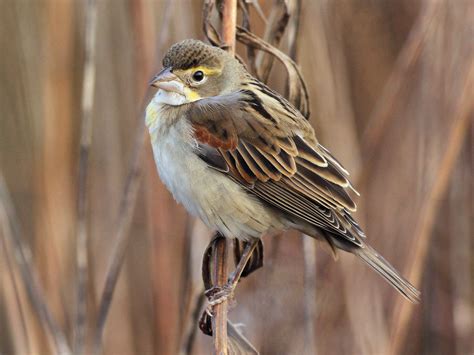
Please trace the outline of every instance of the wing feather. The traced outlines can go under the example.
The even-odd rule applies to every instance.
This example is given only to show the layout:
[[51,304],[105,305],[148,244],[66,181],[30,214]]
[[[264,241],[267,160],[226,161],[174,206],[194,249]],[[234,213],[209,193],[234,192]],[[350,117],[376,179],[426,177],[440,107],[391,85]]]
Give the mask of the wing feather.
[[[249,90],[244,90],[239,92],[201,100],[191,104],[186,113],[194,128],[194,137],[199,143],[215,149],[222,159],[216,159],[216,154],[210,154],[209,149],[201,150],[199,156],[206,154],[212,156],[203,158],[210,166],[228,175],[264,202],[284,212],[290,219],[301,220],[340,237],[358,246],[362,245],[358,237],[365,237],[361,229],[349,214],[356,210],[356,205],[346,190],[353,189],[347,177],[348,173],[326,148],[319,144],[309,123],[281,97],[275,98],[272,90],[272,99],[265,99],[265,92],[259,91],[258,95]],[[268,105],[281,105],[275,108]],[[227,169],[223,169],[223,164],[227,165]]]
[[260,179],[262,181],[268,181],[268,179],[278,180],[281,178],[281,174],[275,165],[273,164],[261,153],[259,149],[252,145],[242,142],[242,145],[262,171],[265,173],[265,177]]
[[349,195],[345,190],[344,187],[331,182],[325,179],[316,173],[300,165],[298,168],[298,175],[302,177],[309,185],[311,187],[311,191],[317,191],[324,194],[328,197],[331,198],[340,205],[341,205],[348,210],[354,212],[357,210],[356,205]]
[[265,164],[260,165],[260,160],[256,159],[252,155],[249,151],[246,144],[242,142],[239,146],[238,153],[244,160],[252,172],[255,178],[266,183],[270,178],[269,174],[271,172],[265,169]]
[[230,155],[232,156],[235,166],[241,177],[249,184],[253,184],[256,180],[256,178],[252,171],[246,162],[241,155],[238,150],[232,150],[234,151],[230,151]]
[[349,186],[349,182],[345,176],[340,173],[340,171],[335,168],[331,163],[327,167],[323,167],[310,163],[306,160],[297,157],[296,160],[298,165],[303,167],[314,173],[331,182],[335,184],[340,186],[345,187]]
[[309,145],[302,137],[297,135],[293,138],[295,143],[298,150],[298,156],[303,159],[315,165],[322,167],[327,167],[328,163],[324,156],[317,150]]

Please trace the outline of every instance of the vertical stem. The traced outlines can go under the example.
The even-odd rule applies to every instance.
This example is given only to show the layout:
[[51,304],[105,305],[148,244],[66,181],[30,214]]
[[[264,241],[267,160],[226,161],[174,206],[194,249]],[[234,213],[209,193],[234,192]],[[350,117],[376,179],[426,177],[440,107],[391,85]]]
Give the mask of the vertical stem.
[[[305,331],[305,351],[312,354],[316,355],[317,351],[315,333],[316,303],[316,281],[317,277],[316,250],[316,242],[305,235],[302,235],[302,239],[304,258],[304,305],[305,313],[304,317]],[[290,5],[291,16],[289,26],[288,44],[289,48],[289,56],[296,62],[297,49],[301,17],[302,0],[295,0]],[[285,91],[288,96],[289,88],[289,82]]]
[[46,302],[46,298],[43,289],[40,287],[39,278],[32,263],[32,252],[24,242],[21,237],[22,233],[16,212],[13,205],[12,201],[1,171],[0,172],[0,226],[3,230],[3,237],[8,245],[14,250],[14,254],[22,280],[30,301],[39,318],[42,325],[53,341],[54,349],[55,353],[67,355],[73,354],[68,344],[66,336],[54,318],[51,311]]
[[141,119],[135,133],[134,144],[131,162],[129,164],[128,172],[124,189],[121,198],[118,220],[115,232],[114,242],[101,295],[97,318],[94,333],[94,349],[93,353],[97,354],[101,353],[103,332],[110,308],[115,289],[125,257],[129,240],[128,233],[132,219],[141,179],[142,173],[142,164],[144,153],[144,149],[145,139],[147,134],[144,128],[144,120]]
[[[474,106],[468,97],[473,92],[474,84],[474,66],[471,66],[471,70],[465,75],[466,79],[465,88],[457,106],[457,110],[451,119],[455,122],[450,133],[446,138],[446,149],[441,157],[442,161],[440,165],[443,168],[438,173],[430,191],[426,194],[427,198],[422,207],[423,211],[420,215],[417,228],[414,233],[413,254],[410,259],[409,270],[407,274],[409,280],[413,281],[415,285],[420,284],[423,268],[427,253],[431,234],[434,224],[434,220],[440,204],[448,186],[449,180],[461,150],[471,123]],[[388,354],[400,354],[408,333],[408,323],[413,313],[414,307],[410,304],[401,300],[397,300],[394,308],[393,317],[393,328],[390,346]]]
[[[145,129],[145,121],[143,117],[140,117],[137,124],[132,151],[132,157],[129,163],[127,175],[124,189],[122,193],[117,223],[114,235],[114,240],[102,291],[93,335],[94,339],[93,349],[93,353],[98,354],[102,352],[102,339],[105,326],[122,266],[124,263],[130,237],[129,231],[137,199],[143,171],[143,166],[145,155],[145,143],[148,138],[148,133]],[[159,33],[165,33],[169,24],[170,11],[168,11],[164,17]],[[141,105],[140,113],[143,113],[147,104],[151,98],[151,91],[148,90]],[[161,48],[167,36],[162,36],[157,44],[157,48]],[[141,61],[142,66],[147,66],[149,63]],[[140,80],[144,82],[146,70]]]
[[309,353],[316,354],[315,328],[316,306],[316,246],[315,241],[311,239],[308,236],[304,235],[302,237],[304,257],[304,305],[305,313],[304,317],[305,329],[305,350]]
[[82,105],[81,109],[82,113],[80,146],[79,169],[77,200],[76,251],[77,284],[74,344],[74,350],[76,354],[82,354],[84,346],[87,322],[87,287],[88,281],[87,277],[88,271],[87,248],[88,241],[87,226],[87,178],[89,166],[89,154],[92,137],[92,119],[95,89],[95,74],[96,70],[95,61],[95,49],[97,8],[95,0],[89,0],[86,5],[85,32],[85,57],[82,92]]
[[[214,313],[213,324],[214,343],[215,353],[219,355],[225,355],[228,353],[227,338],[227,317],[228,307],[227,300],[214,306],[213,313]],[[237,0],[223,0],[222,35],[224,43],[228,48],[231,53],[235,52],[236,23],[237,13]],[[216,241],[214,254],[215,276],[215,281],[218,286],[226,285],[227,279],[227,242],[225,238],[220,238]]]
[[224,0],[223,5],[222,32],[223,30],[222,37],[224,42],[228,47],[233,54],[235,51],[236,23],[237,13],[237,0]]
[[[228,347],[227,344],[227,318],[228,306],[227,301],[223,301],[223,302],[214,306],[213,311],[214,316],[213,319],[213,324],[214,344],[215,354],[220,355],[226,355]],[[225,285],[227,281],[227,242],[224,237],[220,237],[216,240],[214,252],[214,263],[215,267],[214,272],[214,277],[216,285],[221,286]]]

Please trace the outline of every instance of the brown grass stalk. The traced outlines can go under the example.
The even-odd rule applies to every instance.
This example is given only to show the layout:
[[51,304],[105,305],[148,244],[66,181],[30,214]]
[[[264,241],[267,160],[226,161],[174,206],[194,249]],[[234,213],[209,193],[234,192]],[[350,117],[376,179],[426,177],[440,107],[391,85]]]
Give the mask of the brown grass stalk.
[[[312,354],[316,354],[315,324],[316,316],[316,298],[317,294],[316,289],[317,268],[316,257],[316,244],[314,240],[308,236],[302,235],[302,243],[304,259],[304,306],[305,310],[304,314],[305,336],[305,351]],[[301,0],[293,0],[289,5],[291,13],[291,17],[288,26],[288,51],[290,58],[296,62],[301,16]],[[285,89],[287,94],[289,90],[288,84]]]
[[222,29],[222,37],[225,45],[228,46],[230,52],[234,53],[235,51],[236,24],[237,16],[237,0],[224,0],[222,6],[223,6]]
[[[290,98],[304,97],[303,90],[289,88],[305,78],[313,115],[309,118],[318,138],[351,173],[354,186],[359,190],[357,221],[365,229],[368,242],[423,292],[421,303],[413,307],[355,259],[343,252],[336,263],[323,250],[314,255],[314,241],[292,233],[276,238],[265,237],[265,266],[237,285],[238,308],[227,303],[227,353],[255,353],[248,339],[263,353],[379,354],[428,353],[473,354],[473,314],[472,269],[474,221],[474,132],[472,99],[474,43],[471,39],[474,3],[424,0],[390,1],[237,0],[236,53],[252,74],[269,73],[269,86]],[[43,2],[0,1],[2,64],[0,68],[0,172],[4,175],[13,213],[4,213],[5,198],[0,201],[0,342],[0,354],[44,354],[61,352],[61,342],[79,355],[93,353],[99,306],[103,333],[99,350],[105,354],[214,354],[212,310],[199,317],[208,304],[204,290],[214,287],[214,254],[209,252],[209,283],[204,287],[199,266],[211,233],[199,220],[196,224],[174,200],[158,177],[147,133],[135,137],[140,101],[144,95],[152,68],[158,70],[165,49],[184,38],[201,38],[200,9],[204,8],[206,30],[214,45],[228,48],[223,39],[223,0],[148,0],[61,2],[49,0]],[[132,176],[134,140],[145,141],[142,184]],[[91,59],[86,38],[93,32],[88,9],[95,2],[97,10],[95,61]],[[273,39],[286,11],[291,16],[278,45]],[[228,271],[234,268],[232,246],[228,240]],[[274,62],[271,70],[256,66],[258,57],[262,63]],[[95,85],[89,78],[92,60],[95,68]],[[296,51],[301,72],[294,63]]]
[[[225,300],[213,307],[213,326],[214,348],[216,354],[223,355],[228,354],[227,322],[228,302]],[[222,36],[224,43],[228,48],[231,53],[235,52],[236,23],[237,17],[237,0],[224,0],[222,4],[223,15],[222,18]],[[227,241],[222,238],[216,242],[214,259],[215,271],[215,281],[217,286],[222,286],[226,284],[227,280]]]
[[122,266],[124,261],[129,239],[129,230],[138,193],[142,172],[142,165],[144,154],[144,146],[146,134],[144,127],[144,122],[140,118],[134,143],[132,158],[127,176],[124,190],[122,196],[115,235],[115,243],[113,246],[111,255],[101,296],[94,336],[94,350],[96,354],[100,352],[103,333],[113,296],[120,272]]
[[53,316],[45,300],[45,296],[39,284],[38,279],[31,262],[31,251],[21,239],[21,230],[11,198],[2,174],[0,171],[0,223],[3,227],[3,236],[13,249],[17,264],[19,268],[22,280],[27,292],[29,299],[41,322],[44,328],[53,341],[55,353],[68,355],[72,353],[64,333],[60,328]]
[[[474,104],[472,100],[472,92],[474,92],[474,65],[470,65],[470,70],[466,76],[466,85],[462,91],[463,95],[459,99],[457,106],[457,110],[453,116],[453,127],[446,140],[446,149],[442,157],[438,173],[429,193],[426,194],[426,198],[422,205],[422,211],[420,215],[414,235],[415,244],[412,249],[414,251],[410,258],[407,276],[415,285],[419,285],[421,280],[424,265],[428,251],[430,237],[434,227],[436,214],[439,208],[448,186],[449,179],[461,150],[469,129],[469,125],[472,124],[474,109]],[[408,330],[408,323],[414,310],[413,305],[400,298],[399,298],[395,304],[392,323],[393,327],[389,353],[393,355],[400,354],[406,339]]]
[[[215,354],[220,355],[228,355],[227,323],[228,303],[225,299],[224,301],[213,306],[213,326],[214,348]],[[214,256],[214,278],[217,286],[222,286],[226,284],[227,280],[227,259],[228,253],[227,240],[224,238],[220,238],[215,241]]]
[[32,338],[29,333],[25,311],[25,306],[24,293],[21,287],[18,283],[18,271],[12,259],[12,254],[7,245],[4,234],[1,230],[7,226],[4,224],[0,231],[0,252],[2,252],[0,258],[0,269],[5,271],[0,279],[2,283],[1,286],[5,293],[3,297],[5,300],[8,323],[12,332],[14,348],[18,353],[32,353],[39,350],[33,350],[32,342]]
[[[268,21],[265,27],[265,32],[263,36],[263,40],[274,47],[279,48],[281,40],[289,21],[290,15],[288,11],[288,6],[287,1],[275,0],[271,9]],[[266,83],[268,82],[275,57],[272,55],[260,50],[256,57],[256,66],[258,69],[258,76],[262,81]]]
[[[148,133],[145,129],[144,120],[142,116],[145,106],[151,98],[151,93],[149,90],[140,108],[140,115],[137,125],[133,146],[132,158],[129,164],[125,187],[122,196],[113,246],[106,274],[106,277],[101,295],[96,325],[94,332],[94,349],[95,353],[99,353],[102,346],[102,339],[105,325],[109,312],[114,293],[129,243],[130,237],[129,231],[132,220],[134,210],[137,200],[143,170],[145,151],[145,143],[148,138]],[[158,40],[157,48],[161,47],[167,38],[169,23],[169,19],[171,15],[171,11],[166,11],[162,22],[160,31],[161,35]],[[141,67],[146,67],[150,64],[145,57],[139,56]],[[145,69],[141,71],[141,80],[147,74]],[[165,9],[169,9],[170,1],[165,4]],[[146,29],[138,28],[138,32],[143,33]],[[141,47],[146,49],[146,43],[141,43]],[[137,10],[136,16],[140,17],[140,10]],[[147,51],[145,56],[151,56],[151,52]],[[141,4],[135,4],[140,8]],[[146,81],[142,80],[144,86]],[[142,26],[147,26],[143,22]]]
[[187,313],[183,318],[182,336],[180,345],[179,354],[182,355],[192,354],[192,351],[198,329],[197,325],[201,316],[202,309],[206,302],[205,291],[203,287],[193,290],[189,295],[187,305]]
[[86,7],[85,21],[84,25],[85,31],[85,59],[83,75],[82,98],[81,109],[82,113],[79,160],[79,169],[77,199],[76,249],[76,269],[77,284],[74,344],[74,350],[77,355],[83,352],[87,321],[87,311],[88,257],[87,249],[88,245],[87,220],[88,201],[87,196],[88,177],[89,167],[89,157],[92,138],[94,96],[95,92],[96,64],[96,52],[95,48],[96,38],[97,10],[97,4],[95,0],[88,0]]
[[302,239],[304,259],[304,308],[305,310],[304,314],[305,336],[305,351],[311,354],[316,354],[315,328],[316,310],[316,276],[317,278],[316,269],[316,244],[314,240],[307,236],[303,235]]
[[[433,28],[433,23],[439,9],[440,2],[430,2],[428,1],[419,16],[398,58],[392,73],[385,87],[380,99],[374,109],[367,124],[361,140],[365,153],[364,161],[367,166],[371,164],[373,157],[382,141],[383,134],[386,130],[390,123],[396,116],[392,114],[395,106],[399,102],[399,98],[405,89],[406,79],[411,73],[412,68],[419,58],[424,44],[429,33]],[[361,174],[368,171],[368,168],[361,169]],[[360,176],[357,180],[363,180],[367,176]]]
[[298,48],[298,40],[300,36],[301,20],[302,0],[294,0],[289,4],[290,10],[289,8],[290,14],[290,22],[288,26],[288,53],[291,58],[296,61],[297,54]]
[[202,270],[196,267],[203,260],[202,250],[205,250],[208,243],[212,238],[209,230],[197,217],[190,220],[190,230],[186,239],[186,252],[184,257],[185,269],[182,289],[186,290],[182,301],[185,306],[180,321],[180,354],[192,354],[192,350],[196,339],[196,334],[199,329],[197,325],[199,321],[203,307],[206,304],[205,289],[201,278],[202,274]]

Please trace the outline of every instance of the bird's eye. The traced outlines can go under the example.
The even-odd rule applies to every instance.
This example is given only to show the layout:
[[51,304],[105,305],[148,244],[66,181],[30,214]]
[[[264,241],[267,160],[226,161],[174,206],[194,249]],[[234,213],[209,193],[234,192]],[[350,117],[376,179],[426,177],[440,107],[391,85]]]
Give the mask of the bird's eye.
[[200,70],[199,70],[193,73],[193,79],[198,82],[202,81],[204,78],[204,73]]

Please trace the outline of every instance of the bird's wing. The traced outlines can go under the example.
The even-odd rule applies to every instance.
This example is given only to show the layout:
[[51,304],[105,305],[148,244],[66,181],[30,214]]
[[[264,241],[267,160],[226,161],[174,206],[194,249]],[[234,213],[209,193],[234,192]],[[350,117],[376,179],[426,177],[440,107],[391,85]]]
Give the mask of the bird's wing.
[[348,179],[348,173],[329,151],[319,144],[309,123],[283,98],[259,82],[258,90],[244,90],[225,95],[203,99],[190,104],[186,110],[187,119],[193,124],[195,137],[199,144],[197,154],[212,167],[227,174],[263,201],[288,214],[341,237],[357,245],[361,245],[359,238],[365,235],[350,215],[357,208],[347,191],[352,188]]

